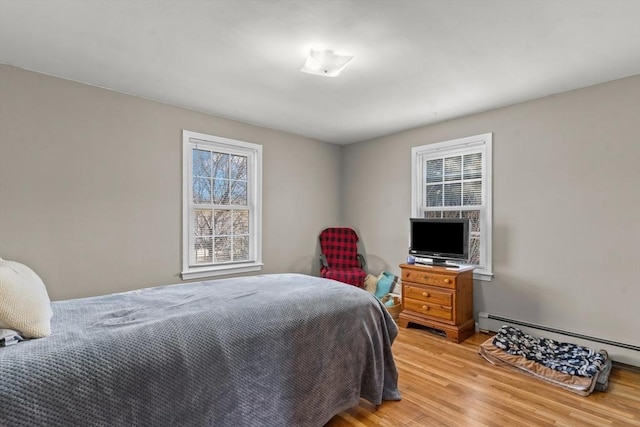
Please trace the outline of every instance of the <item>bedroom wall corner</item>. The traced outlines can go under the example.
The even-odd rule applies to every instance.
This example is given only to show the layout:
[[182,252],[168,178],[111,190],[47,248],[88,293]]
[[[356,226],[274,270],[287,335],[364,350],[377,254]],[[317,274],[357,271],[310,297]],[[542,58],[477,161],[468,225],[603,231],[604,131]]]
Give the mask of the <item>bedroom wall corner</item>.
[[[344,167],[343,200],[348,200],[343,222],[357,225],[367,246],[367,255],[379,267],[388,267],[396,274],[407,253],[411,196],[411,147],[485,133],[493,132],[493,282],[475,281],[474,298],[476,318],[479,311],[633,345],[640,345],[640,312],[637,308],[640,297],[640,175],[640,74],[499,109],[423,127],[344,147]],[[369,165],[384,165],[372,173]]]

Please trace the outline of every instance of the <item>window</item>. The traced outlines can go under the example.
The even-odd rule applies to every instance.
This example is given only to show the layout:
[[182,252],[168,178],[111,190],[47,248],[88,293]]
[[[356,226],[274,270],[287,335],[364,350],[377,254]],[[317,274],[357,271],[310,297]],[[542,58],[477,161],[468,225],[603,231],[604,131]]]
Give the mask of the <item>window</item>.
[[492,172],[491,167],[492,133],[437,143],[412,148],[412,216],[423,218],[468,218],[470,223],[469,262],[477,266],[473,277],[484,280],[491,280],[492,274],[491,239],[492,234],[491,195],[491,182]]
[[183,257],[182,279],[188,279],[261,270],[262,265],[261,258],[261,188],[262,146],[256,144],[187,131],[183,131]]

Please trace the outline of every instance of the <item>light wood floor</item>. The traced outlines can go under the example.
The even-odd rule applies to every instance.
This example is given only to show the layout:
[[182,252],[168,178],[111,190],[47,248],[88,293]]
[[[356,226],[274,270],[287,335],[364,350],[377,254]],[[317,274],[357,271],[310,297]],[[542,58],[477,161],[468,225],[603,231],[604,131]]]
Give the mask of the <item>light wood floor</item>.
[[335,416],[325,427],[366,426],[410,427],[426,426],[640,426],[640,372],[614,366],[609,378],[609,386],[607,392],[593,392],[589,397],[583,397],[529,377],[489,364],[477,352],[478,346],[491,336],[479,333],[458,345],[422,329],[412,327],[401,330],[393,345],[395,361],[399,372],[399,384],[402,400],[398,402],[385,402],[377,408],[364,400],[356,407]]

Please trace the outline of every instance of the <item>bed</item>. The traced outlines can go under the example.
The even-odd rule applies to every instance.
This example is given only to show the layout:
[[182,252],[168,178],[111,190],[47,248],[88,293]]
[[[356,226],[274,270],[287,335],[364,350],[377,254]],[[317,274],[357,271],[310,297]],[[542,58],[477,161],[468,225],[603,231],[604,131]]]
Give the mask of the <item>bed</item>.
[[297,274],[277,274],[218,280],[150,288],[104,296],[52,302],[51,336],[26,341],[0,349],[0,425],[12,426],[322,426],[336,414],[358,404],[361,397],[378,406],[383,400],[400,400],[396,368],[390,347],[398,331],[395,323],[378,300],[366,291],[331,280]]

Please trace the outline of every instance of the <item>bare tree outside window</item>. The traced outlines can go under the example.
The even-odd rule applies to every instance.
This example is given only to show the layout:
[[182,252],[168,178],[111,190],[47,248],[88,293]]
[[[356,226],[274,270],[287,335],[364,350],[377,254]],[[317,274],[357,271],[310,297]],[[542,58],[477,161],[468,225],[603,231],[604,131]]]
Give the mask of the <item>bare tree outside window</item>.
[[192,149],[193,173],[192,178],[193,210],[192,247],[197,265],[242,261],[248,260],[250,252],[250,238],[248,200],[248,158],[244,156],[203,149]]
[[424,163],[425,191],[423,211],[425,218],[433,219],[442,218],[448,219],[453,218],[468,218],[470,222],[469,264],[480,264],[480,238],[481,234],[480,223],[480,209],[472,209],[482,204],[482,152],[464,155],[426,160]]

